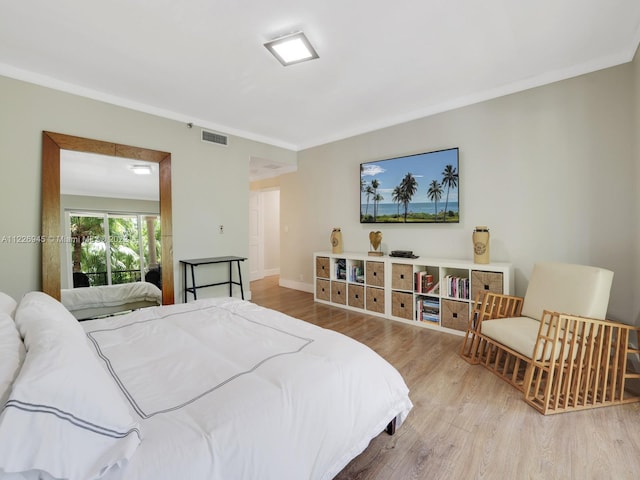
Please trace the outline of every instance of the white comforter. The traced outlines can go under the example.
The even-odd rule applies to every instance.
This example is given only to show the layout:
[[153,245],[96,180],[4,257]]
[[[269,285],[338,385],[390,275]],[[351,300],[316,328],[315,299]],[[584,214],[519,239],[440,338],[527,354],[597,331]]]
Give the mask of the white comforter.
[[61,294],[61,301],[68,310],[73,311],[82,309],[119,306],[130,303],[146,301],[153,302],[160,306],[162,293],[160,289],[151,283],[145,282],[133,282],[124,284],[108,285],[82,288],[62,289]]
[[393,367],[369,348],[345,336],[238,299],[226,298],[201,300],[193,303],[145,309],[120,317],[87,321],[82,325],[110,374],[126,397],[139,422],[142,441],[127,465],[110,469],[104,478],[110,480],[242,479],[277,480],[331,479],[397,416],[400,425],[412,407],[404,381]]

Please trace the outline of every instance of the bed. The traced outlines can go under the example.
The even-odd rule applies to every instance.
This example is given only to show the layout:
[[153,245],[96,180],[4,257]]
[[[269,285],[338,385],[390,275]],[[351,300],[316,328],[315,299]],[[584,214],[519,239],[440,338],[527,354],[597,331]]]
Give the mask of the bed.
[[242,479],[278,480],[331,479],[392,423],[399,428],[412,408],[406,384],[395,368],[366,346],[347,337],[236,298],[203,299],[191,303],[142,309],[128,314],[78,323],[60,303],[40,292],[30,292],[10,312],[0,313],[0,340],[7,339],[3,349],[6,362],[4,392],[0,391],[4,406],[0,418],[0,477],[13,480],[57,477],[86,480],[96,478],[109,480]]
[[61,289],[61,303],[79,320],[83,320],[110,315],[124,311],[140,309],[145,307],[161,305],[162,291],[155,285],[148,282],[134,282],[121,284],[67,289]]

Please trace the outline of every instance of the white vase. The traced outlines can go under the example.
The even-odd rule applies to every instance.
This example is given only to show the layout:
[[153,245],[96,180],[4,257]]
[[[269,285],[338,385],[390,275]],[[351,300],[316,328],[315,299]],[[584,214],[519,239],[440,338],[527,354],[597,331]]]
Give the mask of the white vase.
[[483,264],[490,264],[490,236],[488,227],[484,226],[476,226],[472,236],[474,248],[474,263]]

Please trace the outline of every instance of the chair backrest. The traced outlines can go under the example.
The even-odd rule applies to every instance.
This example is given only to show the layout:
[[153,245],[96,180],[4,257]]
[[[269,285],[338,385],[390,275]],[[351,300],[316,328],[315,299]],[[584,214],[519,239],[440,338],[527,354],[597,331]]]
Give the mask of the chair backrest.
[[89,278],[85,273],[81,272],[74,272],[73,275],[73,284],[74,288],[85,287],[90,287],[90,282]]
[[543,309],[573,315],[605,320],[613,277],[613,272],[599,267],[549,262],[540,262],[535,264],[533,272],[523,301],[522,315],[538,320],[542,318]]
[[157,269],[152,269],[148,271],[145,275],[145,281],[153,284],[159,288],[162,289],[162,280],[161,273],[160,269],[156,268]]

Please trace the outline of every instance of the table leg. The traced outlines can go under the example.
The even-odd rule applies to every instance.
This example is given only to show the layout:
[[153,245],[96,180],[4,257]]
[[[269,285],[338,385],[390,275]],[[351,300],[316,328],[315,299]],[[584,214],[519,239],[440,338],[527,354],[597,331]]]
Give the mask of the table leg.
[[182,264],[183,270],[183,287],[184,291],[183,298],[183,303],[187,303],[187,265],[188,264],[184,263]]
[[242,282],[241,270],[240,261],[236,261],[238,267],[239,281],[241,292],[241,297],[244,301],[243,283]]
[[191,272],[192,282],[194,301],[197,300],[196,289],[195,277],[194,270],[194,265],[191,265]]

